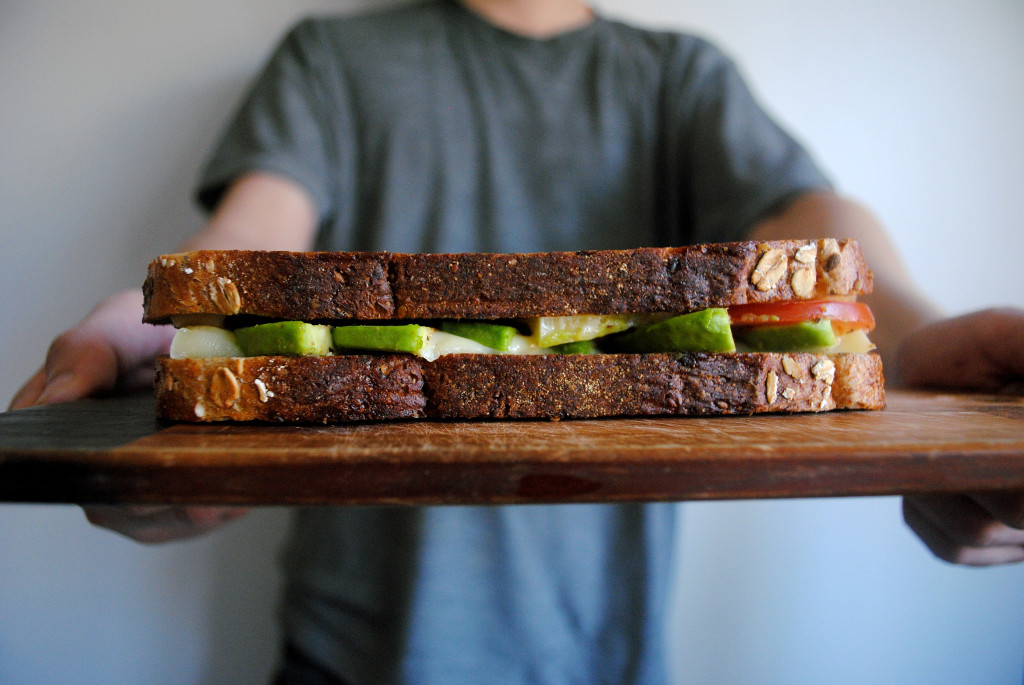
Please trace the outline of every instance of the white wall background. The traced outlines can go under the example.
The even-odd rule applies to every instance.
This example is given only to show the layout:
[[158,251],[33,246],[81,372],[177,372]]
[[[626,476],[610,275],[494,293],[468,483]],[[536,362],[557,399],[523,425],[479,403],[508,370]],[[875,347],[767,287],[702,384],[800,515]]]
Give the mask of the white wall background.
[[[187,195],[196,170],[245,84],[289,21],[308,10],[355,8],[367,0],[234,0],[145,3],[5,0],[0,8],[0,395],[5,402],[42,359],[48,341],[112,289],[140,284],[147,261],[201,225]],[[714,38],[738,59],[764,102],[816,152],[841,189],[868,202],[890,226],[916,277],[953,313],[988,304],[1022,304],[1020,255],[1024,254],[1024,125],[1024,3],[1017,0],[867,0],[834,4],[813,0],[603,0],[603,12],[650,24],[695,30]],[[671,648],[682,680],[694,683],[1020,683],[1024,665],[1024,567],[970,571],[934,561],[901,524],[898,499],[685,504],[679,595]],[[0,683],[250,683],[263,681],[275,656],[275,555],[288,518],[284,510],[265,510],[202,540],[145,548],[88,526],[75,507],[0,505]]]

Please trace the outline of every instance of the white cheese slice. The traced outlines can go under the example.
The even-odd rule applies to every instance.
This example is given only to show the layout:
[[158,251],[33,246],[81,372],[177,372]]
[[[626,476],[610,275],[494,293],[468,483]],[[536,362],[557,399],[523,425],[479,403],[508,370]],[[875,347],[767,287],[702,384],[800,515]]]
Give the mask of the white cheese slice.
[[508,351],[502,354],[527,355],[531,355],[552,354],[552,351],[548,348],[540,346],[532,336],[528,337],[520,334],[515,334],[511,340]]
[[513,354],[517,355],[538,354],[551,354],[550,350],[537,346],[531,339],[519,334],[514,336],[507,351],[503,352],[493,349],[473,340],[434,329],[428,336],[419,354],[425,361],[433,361],[442,356],[456,354]]
[[235,339],[234,332],[213,326],[195,326],[177,329],[170,348],[170,356],[175,359],[226,357],[239,357],[244,356]]
[[428,335],[418,355],[428,361],[433,361],[442,356],[453,354],[495,354],[495,350],[470,339],[433,329]]
[[870,341],[865,330],[857,329],[838,337],[837,344],[825,350],[829,353],[857,353],[861,354],[869,352],[875,349],[875,345]]

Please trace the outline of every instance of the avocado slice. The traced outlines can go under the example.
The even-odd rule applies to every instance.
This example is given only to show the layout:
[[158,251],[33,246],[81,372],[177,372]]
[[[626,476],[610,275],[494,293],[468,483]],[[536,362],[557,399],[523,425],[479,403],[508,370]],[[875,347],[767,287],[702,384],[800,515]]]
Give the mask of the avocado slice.
[[826,319],[784,325],[760,326],[736,330],[735,338],[753,351],[794,352],[820,350],[834,346],[837,341],[830,321]]
[[710,308],[704,310],[680,315],[655,323],[644,326],[607,340],[607,347],[611,347],[613,351],[639,353],[662,352],[734,352],[736,348],[732,335],[728,313],[725,308]]
[[404,352],[418,355],[422,352],[430,333],[436,329],[416,324],[404,325],[356,325],[335,327],[333,331],[333,340],[335,348],[395,352]]
[[597,345],[593,340],[586,340],[560,344],[552,347],[551,351],[557,354],[594,354],[599,353]]
[[584,314],[576,315],[531,318],[524,320],[534,335],[537,344],[542,347],[553,347],[567,343],[594,339],[627,330],[641,323],[647,323],[648,315],[614,314],[598,315]]
[[329,326],[313,324],[299,321],[282,321],[239,328],[234,332],[238,345],[245,356],[279,355],[292,356],[325,356],[331,353],[331,331]]
[[443,321],[440,325],[440,330],[454,335],[473,340],[487,347],[500,351],[508,351],[514,336],[518,333],[517,329],[511,326],[483,322],[465,321]]

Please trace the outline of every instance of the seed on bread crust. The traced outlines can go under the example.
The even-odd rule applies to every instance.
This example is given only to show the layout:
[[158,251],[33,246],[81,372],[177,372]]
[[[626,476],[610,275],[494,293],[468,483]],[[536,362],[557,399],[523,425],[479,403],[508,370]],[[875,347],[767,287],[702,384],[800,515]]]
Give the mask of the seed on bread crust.
[[803,367],[791,357],[787,355],[782,357],[782,366],[786,373],[791,377],[797,380],[803,379],[804,373]]
[[806,266],[801,268],[794,270],[791,280],[791,286],[795,295],[802,298],[808,298],[814,296],[816,281],[816,272],[814,268]]
[[835,363],[829,359],[822,359],[811,368],[811,372],[816,379],[830,385],[833,383],[835,377],[836,369]]
[[830,386],[825,388],[819,408],[820,411],[827,411],[835,408],[836,405],[832,397],[832,388]]
[[788,259],[785,252],[778,248],[770,248],[762,254],[750,278],[752,284],[760,291],[765,292],[771,290],[784,276],[788,267]]
[[809,243],[799,248],[798,248],[794,255],[794,258],[798,263],[806,265],[814,265],[817,254],[817,246],[813,243]]
[[240,294],[237,287],[230,279],[223,277],[219,277],[208,286],[209,298],[218,313],[225,314],[237,314],[241,309],[241,301]]
[[827,272],[833,272],[842,262],[842,256],[840,247],[837,240],[833,238],[827,238],[822,240],[821,251],[821,256],[824,269]]
[[776,401],[778,393],[778,376],[775,370],[770,370],[767,375],[765,389],[767,399],[770,405]]
[[209,397],[215,405],[223,408],[227,408],[231,406],[237,401],[241,394],[241,389],[238,381],[234,373],[226,367],[220,367],[215,371],[210,380],[209,393]]
[[270,397],[274,397],[274,393],[268,389],[266,384],[261,378],[256,378],[253,382],[257,389],[259,397],[261,402],[266,403]]

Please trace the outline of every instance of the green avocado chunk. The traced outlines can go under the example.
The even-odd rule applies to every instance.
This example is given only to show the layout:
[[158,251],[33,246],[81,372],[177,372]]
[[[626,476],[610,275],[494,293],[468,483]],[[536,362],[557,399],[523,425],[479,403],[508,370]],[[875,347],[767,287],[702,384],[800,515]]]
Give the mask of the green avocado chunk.
[[664,352],[734,352],[736,348],[732,335],[728,313],[725,308],[711,308],[681,315],[641,327],[607,340],[608,344],[614,351],[639,353]]
[[551,351],[557,354],[594,354],[599,353],[597,345],[593,340],[578,341],[565,343],[550,347]]
[[795,352],[820,350],[835,345],[837,341],[830,321],[825,319],[809,321],[790,325],[762,326],[740,329],[735,332],[736,339],[754,351],[775,352]]
[[334,348],[396,352],[404,352],[414,354],[420,354],[432,329],[428,327],[414,324],[404,325],[356,325],[335,327],[333,331]]
[[539,346],[548,348],[567,343],[594,339],[620,332],[624,332],[640,323],[639,319],[647,318],[645,315],[615,314],[583,314],[574,315],[530,318],[526,320]]
[[283,321],[240,328],[235,331],[236,340],[245,356],[279,355],[292,356],[325,356],[331,353],[331,332],[329,326],[313,324],[297,321]]
[[518,331],[514,327],[483,322],[463,321],[445,321],[440,324],[441,331],[461,337],[473,340],[487,347],[500,351],[508,351],[512,340]]

